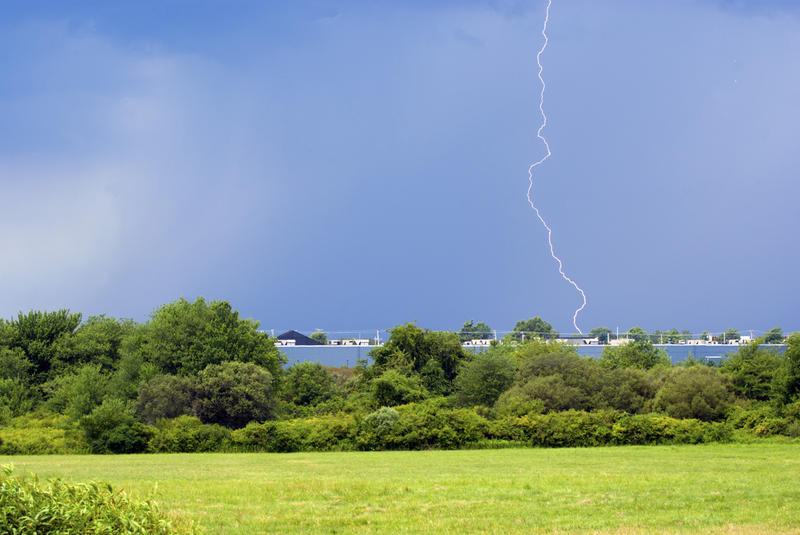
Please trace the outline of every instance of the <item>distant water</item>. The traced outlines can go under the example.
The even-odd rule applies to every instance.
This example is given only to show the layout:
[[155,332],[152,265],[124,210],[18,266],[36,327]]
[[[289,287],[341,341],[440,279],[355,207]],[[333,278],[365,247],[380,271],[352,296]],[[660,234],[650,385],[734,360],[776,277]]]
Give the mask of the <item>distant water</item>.
[[[369,359],[368,353],[375,346],[296,346],[279,348],[289,360],[289,365],[298,362],[317,362],[324,365],[337,367],[346,366],[354,366],[359,359]],[[707,360],[722,361],[730,353],[734,353],[742,346],[734,345],[696,345],[674,344],[658,344],[654,347],[665,349],[673,364],[684,361],[691,356],[702,361]],[[578,354],[599,358],[604,346],[598,346],[583,345],[577,347]],[[761,347],[774,348],[782,353],[785,349],[785,345],[764,345]]]
[[[657,348],[664,349],[667,353],[672,363],[676,364],[685,360],[691,357],[701,361],[708,360],[720,361],[725,359],[728,354],[735,353],[742,346],[729,344],[709,345],[664,344],[653,344]],[[604,346],[587,346],[577,346],[578,352],[583,355],[598,358],[600,357]],[[766,348],[774,348],[782,353],[785,349],[785,345],[777,345],[771,344],[760,346]]]

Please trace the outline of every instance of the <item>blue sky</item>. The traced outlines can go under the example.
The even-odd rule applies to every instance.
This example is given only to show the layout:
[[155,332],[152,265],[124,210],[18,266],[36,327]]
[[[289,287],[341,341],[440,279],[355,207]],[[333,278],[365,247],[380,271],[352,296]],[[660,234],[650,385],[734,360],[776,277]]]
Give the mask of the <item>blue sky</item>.
[[[541,157],[536,66],[545,1],[424,2],[12,2],[4,5],[0,38],[0,317],[10,317],[20,310],[59,308],[145,319],[154,307],[182,296],[224,299],[266,328],[383,329],[408,320],[435,329],[455,329],[468,319],[484,320],[498,330],[509,330],[517,319],[540,315],[566,333],[580,296],[560,278],[547,249],[545,232],[526,203],[527,165]],[[800,152],[800,11],[792,1],[628,0],[554,0],[543,63],[552,158],[538,169],[534,193],[568,272],[586,291],[589,303],[578,324],[692,330],[798,328],[800,252],[797,247]]]

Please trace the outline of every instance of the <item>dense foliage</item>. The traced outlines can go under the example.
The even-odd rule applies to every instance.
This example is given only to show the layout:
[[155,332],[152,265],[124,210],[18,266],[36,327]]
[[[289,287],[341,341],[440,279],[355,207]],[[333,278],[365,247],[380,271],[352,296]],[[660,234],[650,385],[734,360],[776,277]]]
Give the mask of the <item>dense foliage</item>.
[[7,467],[0,474],[0,532],[21,535],[56,535],[76,533],[88,535],[112,534],[129,535],[176,535],[196,533],[195,528],[185,525],[176,525],[151,501],[138,502],[132,499],[123,491],[115,491],[109,485],[96,483],[80,484],[69,484],[57,479],[44,486],[36,478],[26,479],[15,476]]
[[[540,316],[519,322],[512,334],[477,351],[464,349],[462,341],[494,338],[488,324],[469,320],[458,333],[425,330],[411,323],[395,327],[385,344],[370,351],[372,362],[361,361],[353,368],[332,368],[314,363],[299,363],[284,369],[286,359],[255,321],[240,319],[228,302],[198,299],[191,303],[184,299],[159,307],[144,324],[97,315],[86,319],[67,310],[28,313],[0,323],[0,453],[116,453],[218,451],[274,451],[491,447],[508,444],[548,446],[703,442],[734,439],[739,436],[800,435],[800,334],[789,335],[785,354],[756,342],[741,346],[718,367],[691,360],[673,367],[663,350],[653,347],[654,338],[676,340],[684,334],[674,330],[649,334],[637,327],[629,331],[630,344],[606,346],[598,360],[577,355],[574,347],[552,339],[558,334]],[[611,329],[597,328],[592,334],[608,341]],[[773,329],[761,342],[775,340],[780,330]]]

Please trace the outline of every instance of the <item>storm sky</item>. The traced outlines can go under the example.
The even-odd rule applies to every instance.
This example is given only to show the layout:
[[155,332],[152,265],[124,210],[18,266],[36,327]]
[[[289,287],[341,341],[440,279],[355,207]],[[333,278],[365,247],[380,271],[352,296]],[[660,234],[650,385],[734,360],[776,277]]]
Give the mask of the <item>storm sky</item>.
[[[458,329],[466,319],[480,320],[501,331],[511,329],[516,320],[539,315],[566,333],[581,297],[560,278],[547,249],[546,235],[526,201],[527,167],[545,153],[536,133],[539,124],[536,52],[541,46],[545,1],[374,1],[206,2],[172,0],[146,2],[12,2],[4,5],[0,32],[0,318],[22,311],[58,308],[144,320],[153,309],[178,297],[224,299],[267,329],[375,330],[410,321],[432,329]],[[534,198],[552,227],[555,246],[568,274],[584,288],[590,302],[578,321],[584,331],[600,325],[652,329],[799,329],[800,261],[800,8],[790,1],[632,0],[554,0],[543,61],[551,158],[537,169]]]

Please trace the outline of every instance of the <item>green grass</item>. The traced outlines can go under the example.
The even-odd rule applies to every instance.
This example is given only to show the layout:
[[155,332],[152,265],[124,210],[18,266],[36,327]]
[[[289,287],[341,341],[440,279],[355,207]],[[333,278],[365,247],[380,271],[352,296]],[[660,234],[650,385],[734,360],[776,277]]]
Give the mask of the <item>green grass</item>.
[[36,472],[43,477],[58,476],[70,481],[105,480],[143,496],[152,492],[165,509],[198,521],[207,533],[237,534],[260,533],[682,533],[800,533],[800,443],[763,443],[730,445],[623,447],[572,449],[522,449],[408,452],[264,454],[191,454],[157,455],[0,457],[0,464],[14,464],[16,473]]

